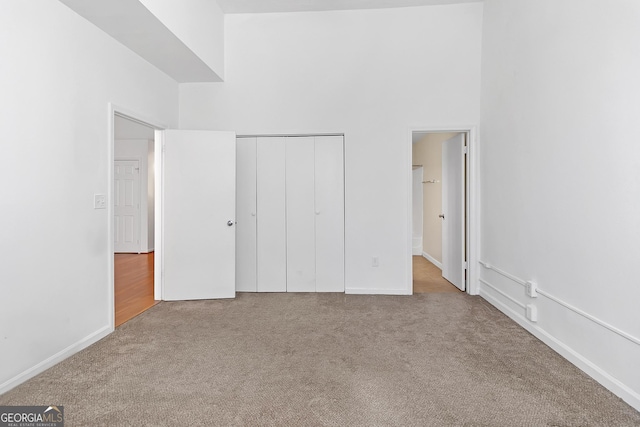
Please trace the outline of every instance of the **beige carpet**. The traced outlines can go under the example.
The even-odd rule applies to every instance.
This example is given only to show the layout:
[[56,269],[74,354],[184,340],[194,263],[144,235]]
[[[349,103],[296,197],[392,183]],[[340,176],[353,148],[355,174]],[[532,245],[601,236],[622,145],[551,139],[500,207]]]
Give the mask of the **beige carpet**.
[[236,300],[161,303],[120,327],[114,334],[0,397],[0,405],[64,404],[67,426],[340,426],[640,426],[640,414],[577,369],[481,299],[460,293],[434,293],[407,297],[330,294],[239,294]]

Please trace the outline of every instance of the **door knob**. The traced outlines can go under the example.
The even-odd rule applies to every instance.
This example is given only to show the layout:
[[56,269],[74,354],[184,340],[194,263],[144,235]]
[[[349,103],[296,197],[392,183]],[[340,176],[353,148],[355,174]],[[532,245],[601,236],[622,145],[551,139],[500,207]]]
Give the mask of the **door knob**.
[[445,218],[444,214],[440,214],[439,217],[443,219]]
[[229,220],[227,223],[228,226],[232,226],[234,225],[234,221],[233,220]]

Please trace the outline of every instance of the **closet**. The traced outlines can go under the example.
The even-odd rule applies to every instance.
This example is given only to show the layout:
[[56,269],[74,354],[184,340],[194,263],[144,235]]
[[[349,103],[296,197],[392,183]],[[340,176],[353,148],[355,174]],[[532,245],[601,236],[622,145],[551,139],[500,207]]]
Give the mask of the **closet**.
[[344,292],[344,191],[343,136],[276,136],[270,137],[237,137],[236,256],[236,290],[250,292]]

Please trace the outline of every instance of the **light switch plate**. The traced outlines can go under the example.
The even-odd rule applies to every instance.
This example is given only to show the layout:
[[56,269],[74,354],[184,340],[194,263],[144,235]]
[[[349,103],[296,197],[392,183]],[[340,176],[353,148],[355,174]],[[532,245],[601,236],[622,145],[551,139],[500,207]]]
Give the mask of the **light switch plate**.
[[106,209],[106,195],[100,194],[94,194],[94,209]]

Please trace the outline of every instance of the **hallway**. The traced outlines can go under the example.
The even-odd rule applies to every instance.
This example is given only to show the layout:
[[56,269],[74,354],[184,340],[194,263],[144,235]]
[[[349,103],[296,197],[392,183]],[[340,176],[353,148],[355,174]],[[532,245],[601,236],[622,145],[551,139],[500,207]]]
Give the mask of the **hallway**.
[[159,302],[154,300],[154,252],[146,254],[140,254],[118,253],[114,255],[115,306],[115,327],[117,327],[153,306]]
[[436,266],[422,256],[413,256],[413,293],[432,293],[455,292],[461,292],[459,289],[442,277],[442,271]]

